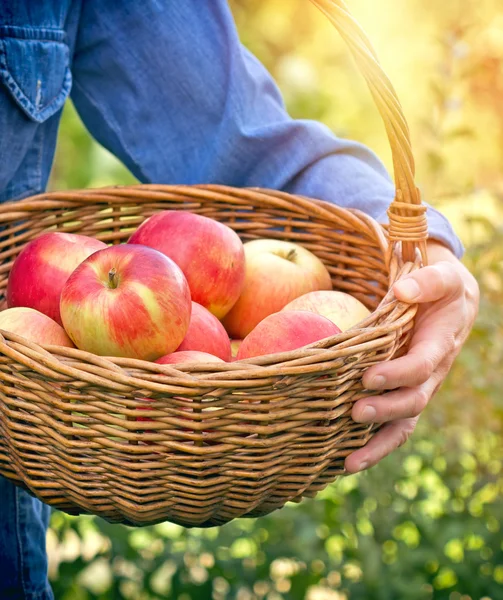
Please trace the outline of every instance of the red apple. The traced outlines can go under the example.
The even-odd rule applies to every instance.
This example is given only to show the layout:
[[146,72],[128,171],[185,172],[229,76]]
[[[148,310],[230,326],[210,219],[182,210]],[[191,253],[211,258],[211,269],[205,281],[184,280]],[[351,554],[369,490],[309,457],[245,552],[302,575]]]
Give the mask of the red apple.
[[225,329],[219,320],[210,312],[205,308],[196,302],[192,302],[192,308],[190,324],[186,335],[177,351],[196,351],[205,352],[217,356],[225,361],[231,361],[231,346],[229,338]]
[[244,283],[245,268],[243,244],[236,233],[227,226],[212,219],[185,211],[163,211],[152,216],[143,223],[130,238],[129,244],[142,244],[159,250],[176,262],[187,278],[193,300],[206,308],[219,319],[226,314],[238,299]]
[[10,272],[6,294],[8,307],[31,307],[45,314],[62,325],[60,314],[60,297],[62,288],[70,275],[80,263],[96,251],[107,247],[105,243],[90,237],[68,233],[52,232],[40,236],[26,245],[16,259]]
[[320,315],[306,311],[281,311],[265,318],[243,341],[238,351],[237,360],[294,350],[340,333],[340,329],[328,319]]
[[49,345],[62,346],[74,348],[74,345],[63,328],[48,316],[34,309],[26,307],[13,307],[0,312],[0,330],[8,331],[24,337],[28,340],[40,345]]
[[332,290],[332,285],[330,275],[321,260],[309,251],[297,244],[279,240],[270,240],[262,239],[248,242],[244,245],[246,261],[246,274],[243,292],[236,303],[224,319],[223,323],[231,338],[245,338],[265,317],[277,312],[294,299],[308,292],[316,290]]
[[303,310],[313,312],[321,315],[327,318],[337,325],[344,332],[369,316],[370,312],[360,301],[349,294],[338,291],[315,291],[306,294],[294,300],[285,306],[282,310]]
[[161,357],[155,361],[155,363],[162,364],[172,364],[189,363],[193,362],[198,363],[225,362],[224,360],[216,356],[206,352],[186,350],[184,351],[178,351]]
[[61,295],[61,314],[65,329],[78,348],[99,355],[123,357],[152,360],[176,350],[184,338],[189,326],[191,307],[190,291],[186,280],[178,266],[170,259],[156,250],[142,246],[123,244],[100,250],[84,261],[67,280]]

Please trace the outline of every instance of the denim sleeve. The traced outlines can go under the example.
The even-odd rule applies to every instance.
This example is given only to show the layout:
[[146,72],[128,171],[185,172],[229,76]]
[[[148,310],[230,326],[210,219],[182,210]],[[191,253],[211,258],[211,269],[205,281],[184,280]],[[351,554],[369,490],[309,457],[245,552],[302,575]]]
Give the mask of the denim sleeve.
[[[140,181],[164,183],[219,183],[235,186],[263,186],[323,199],[341,206],[361,209],[382,222],[386,222],[386,211],[394,193],[393,185],[382,164],[370,150],[357,143],[335,137],[328,128],[317,122],[291,119],[285,109],[279,90],[263,65],[240,44],[231,13],[225,0],[170,2],[157,2],[153,0],[117,2],[84,2],[73,67],[74,85],[72,95],[77,110],[92,135],[123,162]],[[436,210],[428,208],[430,236],[446,243],[459,257],[463,247],[446,219]]]

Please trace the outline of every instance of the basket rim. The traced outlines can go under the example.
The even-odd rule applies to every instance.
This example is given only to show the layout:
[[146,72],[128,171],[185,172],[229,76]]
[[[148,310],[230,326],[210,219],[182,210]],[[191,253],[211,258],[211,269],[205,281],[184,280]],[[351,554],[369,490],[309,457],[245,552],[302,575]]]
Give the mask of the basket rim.
[[22,217],[25,212],[29,213],[51,208],[73,208],[98,202],[112,206],[128,198],[136,204],[145,204],[157,199],[175,199],[184,196],[186,201],[189,197],[197,202],[212,200],[228,201],[230,199],[251,200],[267,200],[271,208],[286,208],[285,203],[287,201],[289,210],[297,209],[314,208],[319,214],[314,216],[325,218],[350,219],[355,226],[364,226],[367,235],[371,236],[385,254],[391,243],[388,236],[389,225],[379,223],[369,215],[358,209],[342,207],[334,203],[308,196],[286,192],[266,187],[253,186],[237,187],[221,184],[170,184],[138,183],[125,185],[110,185],[101,187],[51,191],[38,194],[19,200],[11,200],[0,204],[0,223]]
[[[364,333],[371,331],[375,333],[388,330],[384,325],[363,325],[372,319],[375,311],[363,321],[347,330],[301,347],[300,349],[315,349],[326,350],[331,349],[346,341]],[[221,363],[212,362],[206,363],[199,361],[189,361],[171,366],[175,369],[185,366],[196,364],[204,366],[211,364],[216,370],[224,364],[249,364],[254,365],[255,361],[260,361],[256,366],[261,366],[261,362],[269,362],[273,356],[285,359],[278,362],[288,362],[291,357],[296,351],[294,350],[274,353],[241,360],[235,360],[231,363],[224,361]],[[40,344],[34,344],[45,350],[50,351],[50,349],[60,350],[67,349],[80,353],[83,357],[92,354],[77,348],[69,348],[65,346]],[[149,364],[158,364],[154,361],[150,361],[138,359],[130,359],[125,357],[107,356],[103,355],[103,358],[114,361],[127,360],[136,361]],[[0,328],[0,334],[7,339],[15,336],[10,332]],[[399,306],[400,302],[396,300],[391,303],[395,307]],[[27,342],[33,343],[23,336],[18,337]],[[158,365],[165,368],[168,365]],[[327,349],[325,346],[331,346]]]
[[[235,374],[235,379],[245,377],[253,380],[286,374],[300,369],[317,368],[317,372],[331,371],[339,358],[334,358],[334,353],[350,350],[363,352],[373,341],[400,329],[413,319],[418,305],[406,305],[396,300],[392,292],[392,285],[398,278],[421,266],[419,252],[415,262],[402,264],[397,248],[392,249],[387,234],[387,228],[362,211],[344,208],[326,201],[267,188],[257,187],[240,188],[217,184],[140,184],[118,185],[78,190],[53,191],[0,205],[0,222],[21,220],[26,213],[51,208],[77,208],[84,205],[102,203],[109,206],[127,199],[130,203],[139,204],[175,197],[203,202],[208,199],[228,202],[229,198],[247,201],[266,201],[269,208],[278,207],[296,211],[309,210],[313,218],[344,220],[363,230],[363,234],[371,238],[383,254],[383,258],[391,263],[388,292],[374,311],[365,319],[348,330],[294,350],[221,363],[195,363],[187,362],[174,365],[160,365],[151,362],[117,357],[99,357],[100,367],[111,370],[132,368],[146,372],[154,372],[166,378],[166,385],[176,384],[182,377],[186,386],[188,379],[206,385],[210,382],[224,384],[224,374]],[[20,357],[21,350],[39,358],[44,357],[48,367],[57,371],[61,369],[62,360],[69,359],[88,365],[96,362],[96,356],[82,350],[35,344],[22,337],[0,329],[0,353]],[[208,377],[209,370],[215,377]]]

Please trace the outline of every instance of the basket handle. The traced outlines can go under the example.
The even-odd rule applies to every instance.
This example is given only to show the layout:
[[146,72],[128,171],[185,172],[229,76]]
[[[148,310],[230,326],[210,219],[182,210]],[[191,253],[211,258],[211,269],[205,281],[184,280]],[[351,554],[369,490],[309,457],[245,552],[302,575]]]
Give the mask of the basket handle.
[[394,87],[382,69],[371,43],[362,29],[352,16],[343,0],[311,0],[330,20],[348,46],[369,86],[372,95],[383,120],[391,147],[396,193],[388,211],[389,223],[388,236],[394,247],[401,243],[402,257],[404,261],[414,262],[417,256],[416,250],[420,251],[423,262],[426,263],[426,242],[428,235],[426,208],[422,203],[419,191],[415,184],[415,164],[412,152],[409,129]]

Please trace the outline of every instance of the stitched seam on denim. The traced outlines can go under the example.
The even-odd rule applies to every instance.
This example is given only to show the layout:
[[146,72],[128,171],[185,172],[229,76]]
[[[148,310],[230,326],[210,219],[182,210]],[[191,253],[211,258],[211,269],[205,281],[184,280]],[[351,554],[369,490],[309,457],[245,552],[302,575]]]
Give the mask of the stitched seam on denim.
[[[112,116],[107,115],[107,118],[105,119],[114,133],[128,156],[135,165],[142,176],[144,181],[148,181],[148,178],[143,171],[143,170],[136,160],[133,157],[133,155],[129,148],[119,134],[120,128]],[[95,108],[99,113],[104,114],[99,110],[99,106],[89,93],[80,85],[78,81],[74,81],[74,87],[79,89],[81,92]]]
[[48,587],[46,587],[42,592],[38,592],[33,594],[29,596],[28,600],[53,600],[54,596],[52,590]]
[[[64,102],[68,98],[71,87],[69,83],[70,77],[68,67],[65,77],[65,81],[57,95],[53,97],[49,103],[40,111],[33,110],[34,104],[20,89],[19,85],[8,70],[2,71],[0,68],[0,75],[5,74],[2,78],[9,89],[14,96],[27,112],[35,119],[39,118],[44,120],[44,116],[48,113],[52,117],[53,105],[59,103],[61,96]],[[54,112],[62,108],[62,104],[58,109]]]
[[62,28],[39,27],[23,27],[11,25],[0,25],[0,37],[11,37],[17,39],[32,40],[65,42],[67,38],[66,32]]
[[26,587],[24,577],[24,561],[22,540],[20,531],[21,527],[20,520],[20,503],[19,498],[21,491],[17,486],[15,490],[16,506],[16,535],[18,544],[19,552],[20,572],[20,576],[23,592],[26,597]]
[[[4,67],[5,76],[7,79],[8,86],[12,93],[14,93],[17,99],[28,104],[26,108],[33,117],[36,113],[41,116],[50,111],[52,105],[58,101],[62,95],[66,98],[70,90],[70,75],[68,65],[69,56],[68,58],[63,83],[56,95],[54,96],[47,102],[42,110],[37,110],[33,111],[31,107],[37,108],[30,98],[24,93],[21,86],[13,74],[14,68],[8,64],[8,52],[4,47],[3,54],[3,58],[0,65]],[[49,43],[60,44],[67,49],[69,55],[69,50],[66,44],[58,42],[44,42]],[[15,85],[15,87],[8,84],[10,79]]]
[[44,590],[39,592],[34,592],[30,594],[25,594],[24,600],[53,600],[54,596],[52,590],[49,586],[46,586]]
[[38,146],[38,153],[37,168],[36,166],[37,171],[36,175],[37,181],[37,188],[42,192],[42,170],[43,156],[44,152],[43,152],[45,145],[45,129],[42,124],[38,126],[38,131],[36,132],[40,134],[40,142]]

